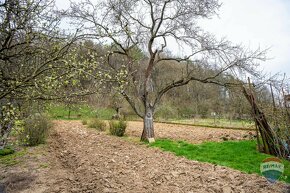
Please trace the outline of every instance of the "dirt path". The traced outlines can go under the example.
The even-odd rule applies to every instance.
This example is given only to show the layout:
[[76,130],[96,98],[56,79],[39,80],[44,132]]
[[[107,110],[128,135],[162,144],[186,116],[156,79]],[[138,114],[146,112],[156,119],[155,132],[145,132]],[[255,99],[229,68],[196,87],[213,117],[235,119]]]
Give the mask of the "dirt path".
[[149,148],[144,145],[138,145],[120,138],[109,136],[103,133],[99,133],[93,130],[84,128],[79,121],[56,121],[55,132],[50,139],[47,158],[49,162],[49,169],[38,171],[37,177],[25,190],[12,192],[27,192],[36,193],[41,192],[50,193],[54,192],[71,193],[78,193],[82,192],[87,193],[112,193],[116,192],[121,193],[179,193],[206,193],[210,192],[215,193],[227,193],[236,192],[238,193],[259,192],[268,193],[283,192],[284,185],[282,183],[271,185],[260,176],[244,174],[238,171],[223,167],[194,161],[190,161],[183,158],[177,157],[170,153],[163,152],[157,149]]
[[[167,138],[177,140],[184,140],[188,141],[192,143],[199,143],[207,141],[223,141],[224,139],[229,140],[240,140],[251,139],[255,133],[252,131],[239,130],[225,129],[220,129],[212,128],[200,127],[181,125],[171,124],[159,123],[155,123],[154,126],[156,138]],[[143,124],[142,122],[132,121],[128,124],[127,135],[133,136],[140,137],[142,132]]]

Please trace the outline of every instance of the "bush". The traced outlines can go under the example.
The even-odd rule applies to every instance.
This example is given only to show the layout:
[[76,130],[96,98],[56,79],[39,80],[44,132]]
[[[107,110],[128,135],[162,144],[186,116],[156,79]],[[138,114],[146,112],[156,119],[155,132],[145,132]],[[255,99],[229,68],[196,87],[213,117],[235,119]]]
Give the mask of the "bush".
[[85,119],[86,120],[82,120],[82,124],[84,125],[87,125],[88,123],[89,122]]
[[109,132],[110,130],[110,134],[121,137],[122,136],[124,136],[126,130],[127,124],[128,123],[122,120],[119,121],[110,121],[109,126],[110,124]]
[[40,114],[35,114],[31,116],[30,116],[23,121],[23,128],[20,130],[19,135],[19,141],[25,145],[34,146],[36,145],[45,143],[46,138],[48,134],[49,128],[51,127],[51,123],[48,117]]
[[96,128],[96,129],[101,131],[105,131],[107,126],[105,122],[105,121],[97,119],[98,118],[93,118],[95,119],[90,119],[88,122],[88,127],[91,128]]

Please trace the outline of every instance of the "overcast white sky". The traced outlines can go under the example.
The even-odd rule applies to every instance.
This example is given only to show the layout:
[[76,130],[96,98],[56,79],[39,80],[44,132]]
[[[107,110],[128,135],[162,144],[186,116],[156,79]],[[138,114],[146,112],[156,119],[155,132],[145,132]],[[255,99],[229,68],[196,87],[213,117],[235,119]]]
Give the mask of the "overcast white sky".
[[[290,0],[219,0],[223,4],[219,12],[219,17],[214,18],[205,22],[204,28],[218,37],[225,37],[229,40],[235,43],[241,43],[246,46],[254,49],[260,46],[262,48],[271,48],[268,54],[268,58],[272,58],[271,60],[261,63],[261,67],[267,72],[273,74],[279,72],[284,73],[285,71],[290,78]],[[69,0],[56,0],[56,3],[59,8],[67,8],[69,5]]]

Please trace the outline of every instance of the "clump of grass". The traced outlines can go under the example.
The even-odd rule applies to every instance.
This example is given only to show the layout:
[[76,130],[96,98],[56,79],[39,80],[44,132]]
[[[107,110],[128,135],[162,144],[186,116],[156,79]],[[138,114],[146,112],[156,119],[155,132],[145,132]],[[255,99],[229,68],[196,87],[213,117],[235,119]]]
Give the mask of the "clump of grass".
[[98,118],[92,118],[94,119],[90,119],[87,123],[89,128],[94,128],[100,131],[105,131],[107,126],[105,121],[97,119]]
[[2,164],[6,166],[10,166],[15,165],[21,162],[20,159],[22,157],[26,154],[26,149],[23,149],[23,150],[15,152],[15,153],[3,156],[5,155],[0,155],[0,164]]
[[47,163],[43,163],[41,164],[40,164],[39,168],[48,168],[49,166],[49,164]]
[[124,136],[126,130],[127,124],[128,123],[122,120],[118,121],[113,120],[115,121],[111,121],[109,122],[110,128],[109,126],[109,131],[111,135],[120,136],[118,137]]
[[0,149],[0,156],[5,156],[6,155],[13,154],[15,151],[12,149],[8,147],[9,148]]
[[[208,142],[200,144],[190,144],[183,141],[174,141],[166,139],[160,139],[153,143],[149,145],[151,146],[158,147],[166,151],[174,152],[178,156],[183,156],[191,160],[197,160],[203,162],[207,162],[232,168],[248,173],[255,173],[260,174],[260,165],[264,159],[272,156],[258,152],[256,149],[256,141],[242,141],[236,142],[232,141],[220,142]],[[290,181],[290,162],[286,160],[283,160],[284,168],[284,174],[281,179],[289,183]]]
[[88,124],[88,120],[87,119],[83,119],[82,122],[83,125],[87,125]]
[[40,144],[44,144],[48,134],[48,132],[52,125],[48,117],[44,115],[38,114],[34,114],[25,119],[24,118],[23,125],[19,132],[19,140],[22,144],[31,146],[35,146]]

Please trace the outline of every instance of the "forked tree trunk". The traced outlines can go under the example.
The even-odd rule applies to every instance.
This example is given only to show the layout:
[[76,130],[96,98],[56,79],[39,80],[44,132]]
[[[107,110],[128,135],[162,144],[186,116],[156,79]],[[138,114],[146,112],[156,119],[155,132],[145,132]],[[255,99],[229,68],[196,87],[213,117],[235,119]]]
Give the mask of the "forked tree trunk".
[[146,107],[145,111],[145,115],[143,119],[144,127],[143,125],[143,130],[141,138],[142,141],[150,141],[148,142],[154,141],[154,133],[153,116],[153,108],[149,107]]

